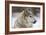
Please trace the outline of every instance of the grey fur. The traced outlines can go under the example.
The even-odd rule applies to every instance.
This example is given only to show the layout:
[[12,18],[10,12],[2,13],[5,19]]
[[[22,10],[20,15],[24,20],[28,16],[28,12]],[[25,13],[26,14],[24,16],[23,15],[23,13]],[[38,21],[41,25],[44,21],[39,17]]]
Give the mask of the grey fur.
[[33,25],[33,23],[35,20],[34,16],[31,9],[29,8],[27,8],[23,10],[20,14],[16,21],[15,20],[14,28],[31,28]]

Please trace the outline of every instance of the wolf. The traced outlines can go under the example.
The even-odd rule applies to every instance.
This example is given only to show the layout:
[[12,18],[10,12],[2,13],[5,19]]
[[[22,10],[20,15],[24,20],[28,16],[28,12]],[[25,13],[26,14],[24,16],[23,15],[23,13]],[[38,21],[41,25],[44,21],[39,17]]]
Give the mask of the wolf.
[[32,8],[24,8],[23,10],[19,15],[16,21],[15,20],[14,28],[29,28],[33,27],[33,24],[37,22],[36,21],[34,17],[34,15],[32,11],[33,11]]

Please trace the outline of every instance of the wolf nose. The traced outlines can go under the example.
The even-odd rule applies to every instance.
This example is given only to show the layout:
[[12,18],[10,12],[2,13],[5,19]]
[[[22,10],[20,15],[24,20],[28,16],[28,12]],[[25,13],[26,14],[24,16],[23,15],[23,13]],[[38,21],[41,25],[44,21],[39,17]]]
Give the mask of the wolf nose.
[[32,23],[36,23],[36,19],[35,21]]

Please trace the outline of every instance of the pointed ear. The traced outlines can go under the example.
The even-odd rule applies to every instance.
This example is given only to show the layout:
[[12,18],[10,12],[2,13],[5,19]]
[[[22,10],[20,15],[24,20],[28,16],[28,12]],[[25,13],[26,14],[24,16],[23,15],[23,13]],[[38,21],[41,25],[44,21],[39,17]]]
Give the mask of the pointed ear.
[[24,15],[27,16],[28,16],[28,13],[25,9],[24,11]]

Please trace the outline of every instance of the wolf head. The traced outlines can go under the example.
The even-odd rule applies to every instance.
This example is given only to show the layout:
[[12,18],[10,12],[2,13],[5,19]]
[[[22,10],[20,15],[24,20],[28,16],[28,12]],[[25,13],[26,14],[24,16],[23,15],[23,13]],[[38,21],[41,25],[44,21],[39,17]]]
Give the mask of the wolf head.
[[30,22],[35,23],[36,23],[36,21],[34,17],[33,10],[32,8],[25,8],[24,11],[25,16],[30,18]]

